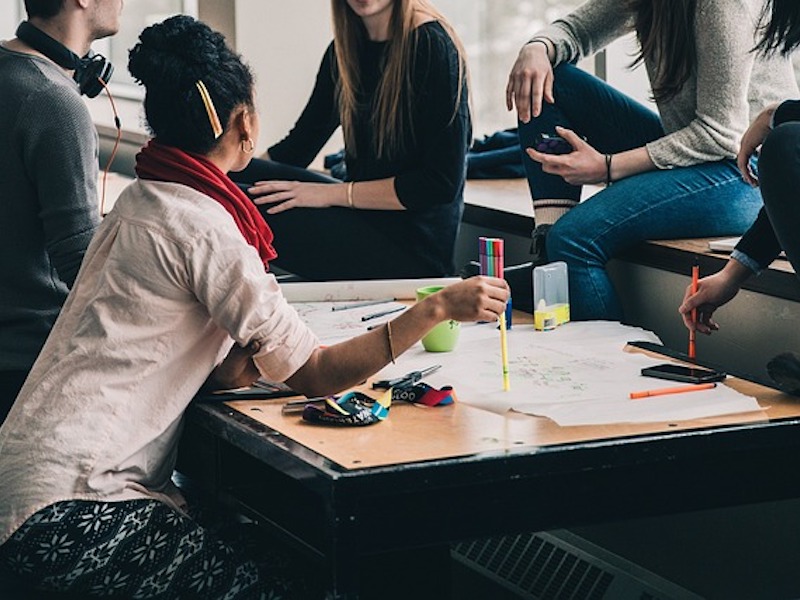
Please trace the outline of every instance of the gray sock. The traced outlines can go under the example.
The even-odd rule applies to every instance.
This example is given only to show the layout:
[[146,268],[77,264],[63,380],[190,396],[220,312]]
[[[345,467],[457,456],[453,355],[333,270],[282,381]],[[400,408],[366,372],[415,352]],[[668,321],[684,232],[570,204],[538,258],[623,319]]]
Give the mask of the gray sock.
[[578,204],[578,201],[567,199],[539,199],[533,201],[534,215],[534,220],[537,225],[552,225],[562,216],[572,208]]

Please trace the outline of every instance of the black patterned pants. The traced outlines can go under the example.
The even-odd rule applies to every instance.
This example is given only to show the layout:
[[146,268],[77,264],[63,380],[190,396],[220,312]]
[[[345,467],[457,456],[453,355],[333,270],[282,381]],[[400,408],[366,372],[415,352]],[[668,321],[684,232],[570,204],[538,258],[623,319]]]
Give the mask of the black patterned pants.
[[39,590],[67,592],[87,597],[110,597],[140,599],[215,599],[288,598],[288,590],[278,578],[272,578],[239,551],[224,542],[194,521],[160,502],[151,499],[120,502],[65,501],[56,503],[37,512],[22,525],[0,549],[0,563]]

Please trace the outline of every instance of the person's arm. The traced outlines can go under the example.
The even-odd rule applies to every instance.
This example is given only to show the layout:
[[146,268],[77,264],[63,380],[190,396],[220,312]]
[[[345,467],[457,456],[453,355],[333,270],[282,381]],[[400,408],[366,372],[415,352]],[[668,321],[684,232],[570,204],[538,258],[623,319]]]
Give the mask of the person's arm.
[[74,282],[90,240],[99,222],[99,205],[97,193],[98,172],[97,137],[96,130],[83,101],[70,90],[51,85],[29,98],[23,105],[15,135],[22,148],[24,162],[36,187],[39,209],[47,253],[60,278],[70,287]]
[[370,181],[354,181],[338,184],[275,180],[257,182],[247,190],[257,205],[272,205],[265,211],[269,214],[275,214],[296,208],[324,208],[337,206],[355,209],[376,210],[405,210],[405,206],[400,201],[395,190],[394,177]]
[[744,180],[754,187],[758,185],[758,175],[750,168],[750,161],[766,138],[772,129],[772,123],[777,105],[773,104],[765,108],[752,122],[742,137],[737,155],[737,165]]
[[[687,286],[682,304],[678,309],[687,328],[695,330],[708,335],[719,329],[719,325],[713,320],[713,315],[717,308],[725,304],[735,297],[742,285],[753,273],[749,268],[732,257],[722,270],[712,275],[699,280],[696,293],[692,291],[692,286]],[[691,317],[695,308],[697,319],[696,323]]]
[[335,69],[335,59],[333,47],[331,43],[322,59],[313,90],[308,102],[294,126],[285,138],[268,149],[263,158],[299,167],[306,168],[314,159],[339,125],[339,115],[336,109],[333,69]]
[[767,215],[766,210],[762,207],[754,224],[750,227],[737,244],[733,254],[740,262],[748,267],[755,273],[759,273],[770,265],[780,254],[782,249]]
[[503,310],[508,296],[508,288],[505,280],[485,277],[474,277],[450,286],[416,303],[389,324],[347,341],[329,347],[316,349],[306,363],[286,381],[291,387],[308,395],[323,395],[337,392],[357,384],[375,373],[418,341],[436,324],[449,319],[460,321],[496,321]]
[[525,123],[540,114],[542,100],[553,103],[557,101],[552,92],[552,68],[564,62],[576,62],[580,59],[594,54],[614,40],[632,31],[633,24],[624,2],[616,0],[592,0],[583,4],[579,8],[536,33],[522,48],[511,70],[506,90],[506,103],[509,111],[516,106],[519,119]]
[[[576,149],[572,153],[558,156],[541,154],[532,149],[525,149],[529,156],[542,164],[545,172],[559,175],[572,184],[594,184],[613,181],[658,168],[663,169],[731,158],[737,155],[741,135],[747,127],[749,111],[748,92],[755,54],[751,52],[753,24],[753,0],[734,0],[732,4],[727,0],[708,0],[702,10],[698,10],[695,21],[697,52],[696,87],[696,107],[693,118],[686,126],[644,146],[607,157],[598,152],[572,131],[556,129]],[[676,118],[669,101],[662,101],[659,106],[663,118]]]
[[[745,281],[765,268],[780,254],[781,249],[765,210],[762,208],[756,220],[740,240],[726,265],[720,272],[700,280],[696,294],[692,292],[691,286],[687,287],[683,302],[679,309],[686,327],[707,334],[719,329],[719,325],[713,320],[713,314],[718,308],[731,300],[738,292]],[[692,321],[692,312],[697,308],[697,324]]]
[[408,210],[424,210],[433,206],[450,204],[456,201],[463,188],[466,171],[466,158],[472,135],[466,79],[466,66],[463,65],[463,81],[459,82],[459,57],[455,46],[447,34],[437,26],[424,26],[418,29],[418,46],[413,77],[416,108],[414,116],[414,138],[421,155],[417,158],[410,157],[414,164],[394,178],[394,188],[400,203]]
[[234,343],[224,360],[215,367],[201,388],[201,392],[209,392],[250,386],[261,376],[253,360],[253,355],[260,350],[260,344],[254,340],[247,348]]
[[552,155],[539,152],[531,147],[524,149],[530,158],[540,163],[544,172],[561,176],[567,182],[574,185],[610,183],[635,174],[656,169],[645,147],[641,147],[612,155],[602,155],[573,131],[560,127],[556,127],[556,133],[565,139],[574,149],[571,153],[560,155]]

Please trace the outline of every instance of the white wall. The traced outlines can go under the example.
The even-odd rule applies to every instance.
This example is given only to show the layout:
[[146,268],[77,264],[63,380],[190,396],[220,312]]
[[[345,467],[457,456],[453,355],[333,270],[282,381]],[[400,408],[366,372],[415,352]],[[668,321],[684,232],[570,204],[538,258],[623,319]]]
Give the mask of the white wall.
[[642,103],[647,105],[656,110],[655,103],[651,100],[649,83],[645,69],[640,63],[634,70],[628,69],[636,54],[637,46],[634,34],[632,34],[609,45],[606,51],[607,81],[616,88]]
[[18,23],[17,6],[12,2],[5,0],[5,5],[0,11],[0,39],[10,39],[14,37],[14,32]]
[[[262,125],[261,139],[257,151],[261,151],[287,134],[297,119],[310,95],[324,51],[332,39],[330,23],[330,6],[328,0],[237,0],[236,5],[236,31],[237,49],[251,65],[257,77],[258,104]],[[343,145],[338,132],[321,154],[339,149]]]

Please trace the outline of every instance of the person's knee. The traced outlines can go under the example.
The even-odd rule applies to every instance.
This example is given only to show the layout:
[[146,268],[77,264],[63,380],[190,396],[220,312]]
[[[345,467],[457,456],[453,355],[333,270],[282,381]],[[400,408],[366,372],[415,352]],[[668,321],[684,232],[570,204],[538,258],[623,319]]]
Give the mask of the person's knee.
[[769,176],[776,175],[781,177],[788,176],[794,178],[800,177],[800,129],[800,122],[792,122],[777,126],[767,137],[762,145],[758,160],[759,174]]
[[588,253],[587,243],[588,235],[576,220],[572,218],[569,212],[556,222],[547,233],[546,243],[547,255],[550,261],[563,260],[568,262],[579,257],[584,256]]
[[578,89],[588,84],[594,76],[573,64],[569,63],[561,63],[553,69],[553,85],[555,98],[558,98],[571,90]]
[[[554,95],[558,98],[561,94],[574,87],[582,78],[586,76],[586,72],[569,63],[562,63],[553,69],[554,78],[553,83]],[[551,125],[548,118],[548,113],[554,109],[554,106],[546,102],[542,103],[542,114],[538,117],[532,119],[526,123],[518,120],[518,127],[520,139],[527,145],[531,145],[536,136],[541,132],[543,126],[548,128],[548,133],[552,134]]]

